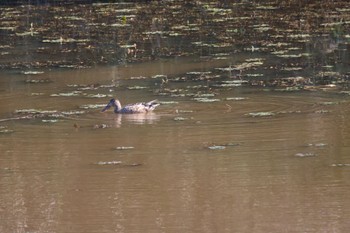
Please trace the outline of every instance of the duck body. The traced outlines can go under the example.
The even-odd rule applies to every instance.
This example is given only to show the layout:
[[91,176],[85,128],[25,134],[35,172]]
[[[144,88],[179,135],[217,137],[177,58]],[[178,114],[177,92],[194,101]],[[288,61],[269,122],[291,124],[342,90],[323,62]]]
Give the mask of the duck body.
[[149,102],[143,102],[131,104],[129,104],[123,107],[122,106],[119,100],[115,99],[111,99],[104,109],[101,111],[103,112],[107,110],[112,107],[114,107],[114,112],[120,114],[126,114],[141,113],[145,113],[153,111],[159,104],[156,99]]

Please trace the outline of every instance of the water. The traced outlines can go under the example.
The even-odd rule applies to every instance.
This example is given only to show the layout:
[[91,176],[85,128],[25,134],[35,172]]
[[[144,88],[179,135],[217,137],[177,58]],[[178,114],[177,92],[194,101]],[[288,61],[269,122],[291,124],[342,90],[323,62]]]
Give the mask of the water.
[[[0,5],[0,204],[0,233],[17,233],[70,232],[74,233],[185,232],[348,232],[350,228],[349,174],[350,170],[349,84],[349,5],[347,1],[321,1],[313,3],[290,1],[261,2],[199,1],[194,2],[170,1],[146,3],[140,2],[108,4],[65,4],[40,1],[35,5]],[[111,111],[100,113],[111,97],[118,98],[124,104],[157,99],[162,103],[153,114],[117,115]]]
[[[210,64],[179,59],[168,61],[71,71],[48,71],[39,75],[1,74],[1,103],[1,127],[14,132],[1,133],[0,178],[0,232],[233,232],[346,232],[349,228],[349,153],[350,136],[349,125],[349,97],[339,94],[323,92],[284,92],[258,88],[237,87],[210,89],[202,89],[201,94],[215,94],[207,98],[219,100],[209,103],[196,101],[188,90],[186,96],[157,95],[169,89],[185,89],[189,85],[196,85],[201,82],[169,83],[161,87],[161,78],[149,78],[155,75],[176,76],[194,70],[206,71]],[[55,93],[65,93],[97,83],[111,86],[85,90],[85,94],[96,93],[116,96],[124,103],[129,103],[157,98],[164,103],[151,115],[116,115],[111,112],[101,113],[100,108],[84,110],[80,106],[88,104],[103,104],[108,102],[109,97],[89,98],[85,95],[62,97],[49,96]],[[23,109],[33,109],[63,111],[86,111],[82,113],[55,118],[42,115],[28,119],[16,119],[25,116],[14,112]],[[29,79],[51,79],[48,83],[25,83]],[[147,86],[147,89],[129,90],[128,86]],[[148,78],[129,80],[142,75]]]

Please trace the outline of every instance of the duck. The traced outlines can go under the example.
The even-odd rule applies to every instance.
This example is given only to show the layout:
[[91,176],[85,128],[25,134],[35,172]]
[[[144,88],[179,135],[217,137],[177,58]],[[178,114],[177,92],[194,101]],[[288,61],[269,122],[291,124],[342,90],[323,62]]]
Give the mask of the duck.
[[122,106],[119,100],[117,99],[112,98],[109,102],[102,110],[103,113],[105,111],[112,107],[114,107],[114,113],[121,114],[126,114],[141,113],[145,113],[153,111],[156,107],[160,105],[158,101],[157,100],[153,100],[148,102],[142,102],[131,104],[129,104],[123,107]]

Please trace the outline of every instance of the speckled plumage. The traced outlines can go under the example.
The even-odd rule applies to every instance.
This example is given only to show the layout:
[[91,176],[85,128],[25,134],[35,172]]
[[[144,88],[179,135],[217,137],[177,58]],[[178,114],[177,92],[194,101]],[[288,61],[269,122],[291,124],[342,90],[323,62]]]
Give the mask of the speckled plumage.
[[157,104],[157,100],[153,100],[147,103],[143,102],[131,104],[125,105],[127,106],[122,107],[120,101],[116,99],[111,99],[104,109],[101,111],[103,112],[110,108],[110,107],[114,107],[114,112],[117,113],[125,114],[142,113],[146,113],[154,110],[159,104],[158,102]]

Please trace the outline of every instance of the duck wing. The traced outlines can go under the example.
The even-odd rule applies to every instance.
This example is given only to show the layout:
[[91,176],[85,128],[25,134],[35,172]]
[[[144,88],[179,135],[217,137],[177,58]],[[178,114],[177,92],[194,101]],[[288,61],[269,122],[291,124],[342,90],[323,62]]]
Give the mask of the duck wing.
[[133,104],[129,104],[123,107],[120,112],[123,113],[145,113],[154,110],[159,104],[156,99],[146,103],[144,102],[137,103]]

